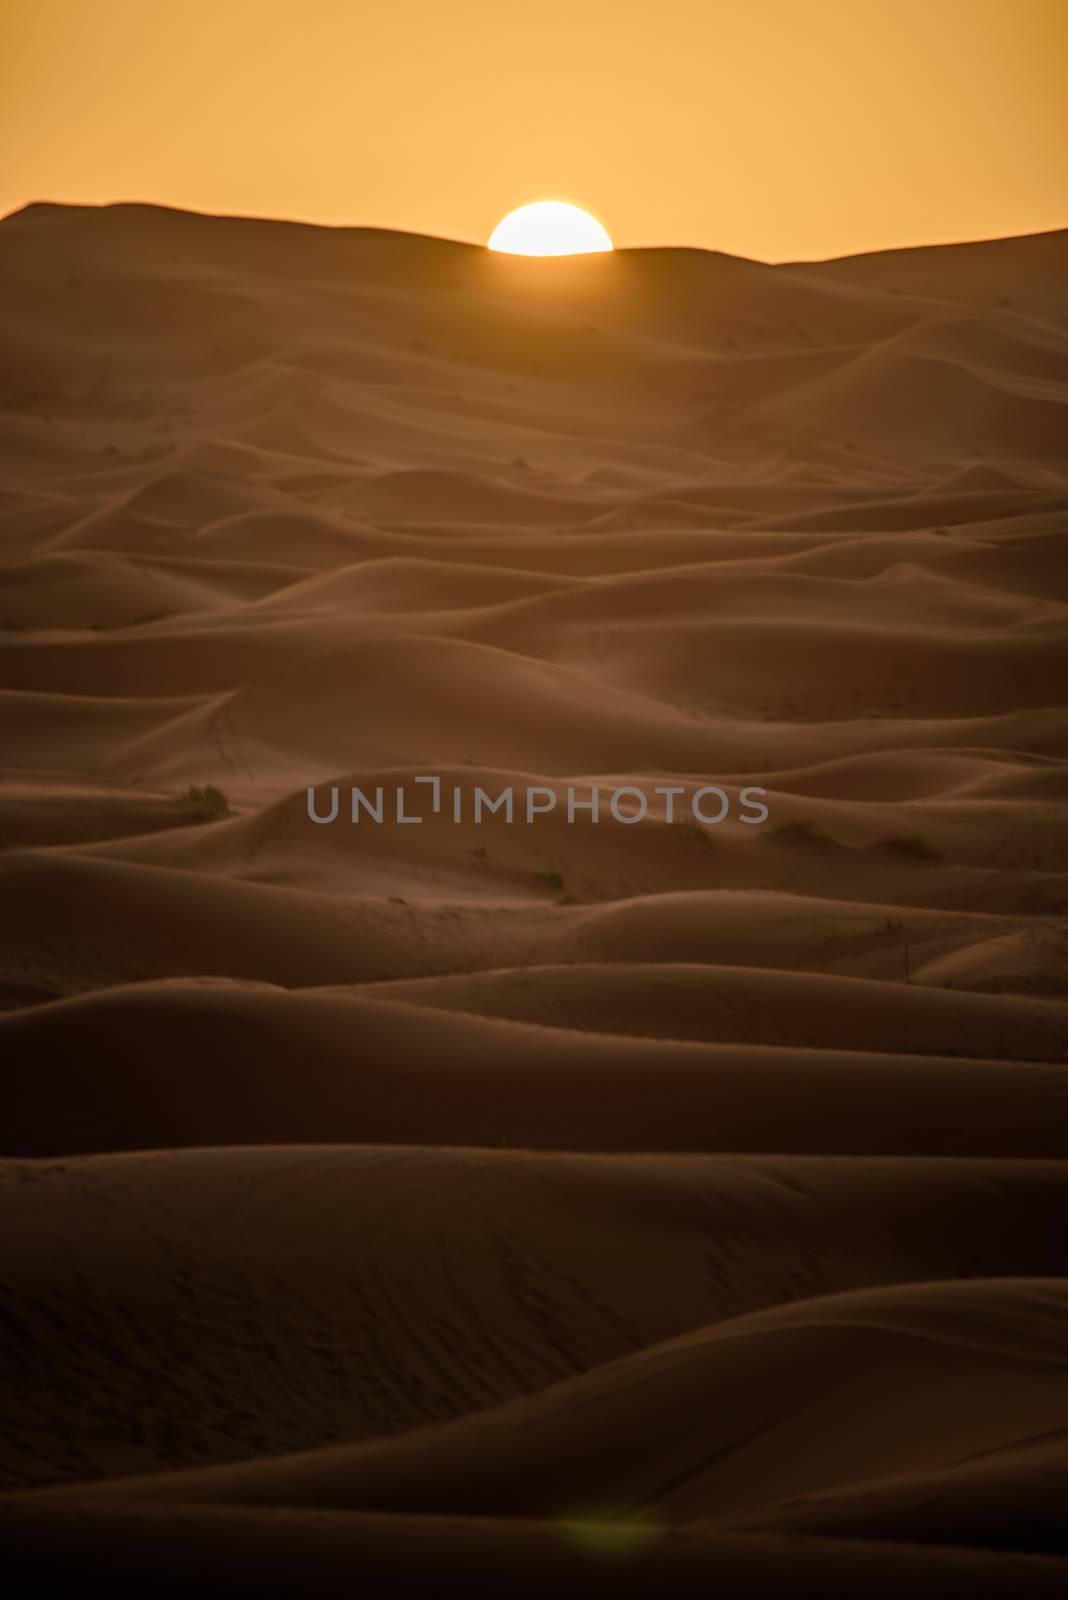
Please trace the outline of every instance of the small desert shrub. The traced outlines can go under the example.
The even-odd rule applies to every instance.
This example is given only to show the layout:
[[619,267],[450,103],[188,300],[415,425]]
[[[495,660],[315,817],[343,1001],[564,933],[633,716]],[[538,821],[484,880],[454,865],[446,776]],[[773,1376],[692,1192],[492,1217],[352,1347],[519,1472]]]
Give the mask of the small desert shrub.
[[202,787],[190,786],[180,798],[185,809],[202,821],[212,821],[230,815],[231,809],[225,793],[213,784]]
[[781,843],[814,846],[825,846],[835,844],[835,840],[808,819],[796,819],[773,827],[769,834]]
[[890,837],[882,841],[882,848],[915,861],[933,864],[942,863],[945,859],[944,854],[919,834]]
[[549,889],[556,893],[563,893],[566,889],[566,880],[561,872],[551,869],[541,869],[535,874]]

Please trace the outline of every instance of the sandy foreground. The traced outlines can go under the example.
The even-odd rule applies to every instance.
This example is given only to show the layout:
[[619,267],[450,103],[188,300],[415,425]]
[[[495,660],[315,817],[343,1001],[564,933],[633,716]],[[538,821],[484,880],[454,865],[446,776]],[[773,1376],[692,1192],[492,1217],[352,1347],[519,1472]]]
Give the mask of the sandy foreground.
[[[1064,1595],[1068,1583],[1068,989],[1068,233],[777,267],[685,249],[534,262],[415,236],[203,217],[140,206],[37,206],[0,222],[0,877],[2,994],[0,1549],[64,1590],[94,1579],[130,1593],[375,1594],[398,1582],[429,1595]],[[537,816],[472,815],[474,794],[541,792]],[[638,823],[566,808],[597,788],[648,808]],[[384,821],[349,820],[351,789],[385,796]],[[723,792],[721,823],[690,815],[693,794]],[[740,808],[757,788],[769,816],[747,826]],[[396,821],[398,788],[425,820]]]

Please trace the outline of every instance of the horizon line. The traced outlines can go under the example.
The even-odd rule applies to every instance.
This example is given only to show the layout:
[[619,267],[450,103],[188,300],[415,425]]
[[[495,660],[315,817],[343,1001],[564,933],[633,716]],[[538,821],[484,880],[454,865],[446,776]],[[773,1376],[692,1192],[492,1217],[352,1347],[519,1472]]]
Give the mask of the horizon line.
[[[93,211],[136,209],[164,212],[208,220],[296,227],[335,233],[379,233],[490,252],[487,242],[371,223],[316,221],[302,218],[227,211],[210,211],[153,200],[121,199],[102,201],[71,201],[34,198],[0,215],[0,226],[34,209]],[[1018,233],[931,240],[920,243],[884,246],[819,257],[786,257],[772,261],[706,245],[661,242],[656,244],[613,244],[612,251],[597,254],[635,253],[641,251],[686,251],[741,260],[767,266],[819,265],[868,257],[978,246],[1049,237],[1068,232],[1068,219],[1063,225]],[[544,260],[574,259],[566,255],[529,258]],[[590,252],[574,252],[583,256]]]

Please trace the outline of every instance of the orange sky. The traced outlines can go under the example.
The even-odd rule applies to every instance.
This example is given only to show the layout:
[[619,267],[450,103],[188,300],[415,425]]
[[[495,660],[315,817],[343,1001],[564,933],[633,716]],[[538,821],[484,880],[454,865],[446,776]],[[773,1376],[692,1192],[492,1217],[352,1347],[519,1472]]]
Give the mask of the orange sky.
[[608,0],[604,3],[497,0],[303,0],[0,0],[0,214],[36,198],[88,203],[133,198],[204,210],[378,225],[483,241],[502,214],[529,199],[566,198],[596,213],[618,244],[686,243],[776,260],[1068,226],[1068,0]]

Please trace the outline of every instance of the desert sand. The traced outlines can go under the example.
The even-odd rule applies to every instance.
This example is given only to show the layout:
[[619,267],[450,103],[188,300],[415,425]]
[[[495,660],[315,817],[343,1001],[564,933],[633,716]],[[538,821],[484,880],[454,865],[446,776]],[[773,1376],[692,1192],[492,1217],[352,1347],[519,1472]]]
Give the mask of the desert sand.
[[[679,248],[531,261],[419,236],[193,215],[145,206],[33,206],[0,222],[0,631],[3,1159],[0,1549],[63,1591],[95,1580],[129,1593],[381,1593],[864,1596],[1061,1596],[1068,1585],[1068,928],[1068,233],[777,266]],[[427,773],[464,792],[542,786],[561,802],[534,822],[428,813],[420,826],[347,820],[348,790],[407,789]],[[640,825],[566,817],[564,792],[630,786],[650,798]],[[668,819],[657,785],[727,794],[722,824]],[[764,789],[768,821],[746,827],[736,805],[748,785]],[[343,809],[328,827],[308,819],[308,787],[324,810],[337,785]]]

